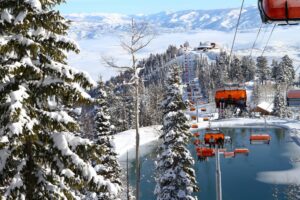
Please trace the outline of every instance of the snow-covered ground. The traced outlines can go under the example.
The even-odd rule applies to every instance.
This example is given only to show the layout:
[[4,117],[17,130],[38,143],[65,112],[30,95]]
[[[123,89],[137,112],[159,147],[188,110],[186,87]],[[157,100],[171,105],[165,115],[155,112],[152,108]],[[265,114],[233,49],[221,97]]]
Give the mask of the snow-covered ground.
[[[134,159],[135,157],[135,150],[136,134],[135,129],[131,129],[120,133],[114,136],[114,141],[117,154],[118,154],[119,160],[123,161],[126,160],[126,155],[128,151],[128,156],[130,160]],[[155,126],[144,127],[140,128],[140,137],[141,155],[144,155],[150,152],[155,148],[157,147],[160,133],[161,126],[157,125]]]

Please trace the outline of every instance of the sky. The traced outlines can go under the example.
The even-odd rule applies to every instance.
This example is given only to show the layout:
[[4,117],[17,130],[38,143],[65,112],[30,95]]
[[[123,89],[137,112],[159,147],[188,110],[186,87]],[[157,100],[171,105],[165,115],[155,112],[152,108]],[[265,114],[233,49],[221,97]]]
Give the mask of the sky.
[[[64,14],[77,13],[111,13],[134,14],[150,14],[157,13],[163,11],[171,11],[186,10],[193,9],[200,10],[228,8],[240,7],[243,0],[65,0],[68,2],[58,7]],[[245,5],[253,5],[257,3],[257,0],[245,0]]]

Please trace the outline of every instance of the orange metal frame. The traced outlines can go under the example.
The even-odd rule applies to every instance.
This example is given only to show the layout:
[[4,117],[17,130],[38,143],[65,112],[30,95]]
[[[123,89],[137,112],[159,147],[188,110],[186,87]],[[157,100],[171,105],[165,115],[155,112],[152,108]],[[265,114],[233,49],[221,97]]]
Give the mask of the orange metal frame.
[[267,134],[254,134],[256,135],[251,135],[250,137],[250,141],[254,140],[255,141],[270,141],[271,140],[271,136]]

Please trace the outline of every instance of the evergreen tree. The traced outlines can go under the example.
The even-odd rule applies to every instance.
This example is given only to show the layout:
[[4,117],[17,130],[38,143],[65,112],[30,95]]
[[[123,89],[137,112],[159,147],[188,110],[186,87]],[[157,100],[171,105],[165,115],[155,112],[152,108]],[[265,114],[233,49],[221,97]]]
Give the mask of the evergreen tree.
[[244,79],[246,82],[249,81],[253,80],[255,75],[255,63],[253,59],[249,56],[243,56],[241,62],[241,66]]
[[263,56],[259,56],[258,58],[257,56],[257,61],[256,65],[257,69],[257,74],[261,84],[263,84],[270,78],[271,72],[269,66],[268,68],[267,58]]
[[295,72],[292,61],[286,54],[282,59],[279,65],[277,72],[276,80],[280,83],[288,85],[292,84],[295,78]]
[[278,84],[276,84],[276,91],[274,100],[273,115],[277,116],[281,118],[290,117],[291,114],[288,109],[286,105],[286,99],[284,95],[283,94],[281,86]]
[[153,125],[162,124],[162,113],[160,109],[159,102],[160,104],[163,94],[162,87],[159,85],[152,84],[147,87],[149,88],[145,88],[145,91],[142,96],[140,104],[140,125],[143,126],[148,126]]
[[[75,106],[90,103],[94,100],[84,91],[92,86],[91,82],[85,74],[78,72],[66,64],[67,51],[79,52],[77,46],[70,40],[66,36],[69,24],[58,12],[51,10],[64,0],[41,1],[37,0],[7,0],[0,2],[0,108],[1,117],[0,122],[1,127],[0,136],[0,189],[1,199],[80,199],[93,198],[97,194],[106,194],[117,195],[120,189],[114,185],[102,175],[97,175],[96,170],[92,168],[90,154],[100,159],[103,151],[96,151],[97,145],[89,140],[81,138],[75,135],[80,129],[79,125],[69,113]],[[55,103],[48,101],[54,99]]]
[[131,91],[123,96],[123,100],[124,104],[123,105],[125,109],[125,117],[126,117],[124,121],[126,126],[126,130],[133,129],[134,129],[135,125],[135,121],[134,104],[133,92],[134,91],[130,90]]
[[271,63],[272,70],[271,68],[272,78],[276,81],[278,81],[278,76],[280,68],[278,62],[276,60],[272,60],[272,65]]
[[149,92],[147,93],[149,96],[149,105],[148,103],[149,116],[151,116],[151,125],[163,124],[162,123],[162,112],[160,106],[160,102],[162,101],[163,95],[163,87],[160,85],[153,85],[149,88]]
[[253,91],[251,96],[251,100],[250,102],[252,107],[254,107],[258,105],[260,101],[260,95],[261,93],[260,86],[256,81],[254,82]]
[[223,86],[229,79],[229,74],[228,63],[229,57],[225,51],[221,51],[219,56],[216,59],[216,70],[218,78],[218,82],[220,82],[216,85],[219,87],[223,87]]
[[108,110],[110,116],[115,116],[109,119],[112,126],[114,126],[113,132],[120,132],[134,128],[135,123],[134,120],[135,119],[134,114],[134,102],[133,93],[131,89],[126,85],[118,85],[114,83],[110,80],[106,85],[105,89],[107,93],[107,102],[109,106]]
[[238,57],[235,56],[234,55],[230,66],[229,77],[231,81],[239,83],[243,82],[244,80],[243,74],[241,66],[241,62]]
[[113,132],[121,132],[125,130],[127,130],[125,125],[125,110],[123,100],[121,95],[119,91],[116,91],[116,88],[112,82],[113,81],[110,81],[106,84],[107,102],[109,106],[108,110],[110,116],[115,116],[110,118],[110,123],[112,127],[113,125]]
[[[108,111],[108,105],[106,100],[107,96],[105,91],[105,87],[101,79],[98,83],[97,91],[97,95],[98,105],[96,105],[94,123],[95,121],[94,134],[94,140],[97,145],[98,151],[103,152],[102,158],[94,160],[93,164],[98,174],[99,174],[112,183],[117,188],[121,188],[120,174],[121,170],[119,164],[117,160],[117,155],[114,149],[112,142],[112,128],[110,124],[110,117]],[[104,199],[102,200],[111,199],[115,199],[118,197],[113,194],[107,193],[101,194],[101,193],[97,195],[97,199]]]
[[213,88],[210,88],[210,83],[213,81],[211,75],[211,70],[209,66],[208,62],[206,58],[205,59],[201,58],[198,62],[199,70],[198,74],[198,78],[200,82],[201,91],[203,96],[206,98],[208,98],[209,90]]
[[186,117],[183,111],[186,108],[181,95],[179,87],[180,87],[180,77],[177,67],[172,67],[167,84],[166,94],[162,103],[163,115],[163,125],[161,139],[164,141],[159,150],[160,152],[157,163],[156,170],[157,175],[156,179],[157,185],[156,183],[155,193],[158,200],[182,199],[191,200],[195,199],[192,195],[192,193],[198,191],[195,177],[195,173],[192,167],[194,165],[194,161],[190,153],[186,147],[189,140],[192,136],[190,132]]

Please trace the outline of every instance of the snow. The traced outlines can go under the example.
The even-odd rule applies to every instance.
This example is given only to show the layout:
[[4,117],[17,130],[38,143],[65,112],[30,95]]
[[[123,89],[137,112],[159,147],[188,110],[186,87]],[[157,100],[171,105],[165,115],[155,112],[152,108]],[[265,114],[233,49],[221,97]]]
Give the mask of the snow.
[[269,103],[264,101],[260,103],[256,106],[258,107],[269,112],[270,114],[273,110],[274,104],[273,103]]
[[203,21],[209,19],[210,17],[210,15],[208,14],[204,14],[199,20],[199,21]]
[[[103,176],[97,175],[97,173],[94,168],[90,165],[85,163],[79,156],[72,151],[69,147],[76,148],[77,145],[82,144],[86,144],[90,141],[89,140],[74,136],[69,133],[55,133],[52,135],[53,143],[54,141],[54,146],[60,151],[62,155],[67,156],[71,158],[73,164],[81,171],[82,175],[88,182],[92,181],[99,187],[104,186],[102,185],[107,186],[108,189],[112,195],[117,195],[120,188],[109,181],[105,180]],[[66,170],[61,173],[65,173],[66,176],[74,174],[70,171]]]
[[197,17],[198,13],[194,12],[189,12],[191,13],[188,13],[179,17],[179,19],[186,22],[190,22],[192,20]]
[[[6,149],[1,149],[0,152],[0,172],[2,173],[3,170],[6,164],[6,161],[10,155],[11,152]],[[2,141],[1,142],[2,144]]]
[[[120,40],[119,33],[111,34],[102,34],[98,37],[87,38],[79,35],[83,33],[90,35],[98,35],[97,29],[90,32],[83,27],[80,30],[70,33],[73,38],[76,38],[81,48],[81,54],[70,53],[69,60],[70,65],[90,73],[93,79],[97,80],[100,74],[101,74],[104,81],[109,79],[110,77],[119,74],[116,70],[106,67],[105,63],[101,60],[101,57],[108,57],[118,55],[116,61],[119,66],[128,66],[130,63],[130,56],[124,52],[120,46]],[[165,51],[169,45],[175,45],[178,47],[188,39],[190,46],[197,47],[200,41],[212,41],[219,45],[225,49],[229,49],[232,42],[233,32],[225,32],[214,30],[200,30],[202,31],[193,30],[193,31],[160,33],[146,48],[137,55],[137,59],[148,57],[150,53],[161,53]],[[294,28],[290,29],[276,29],[273,34],[268,47],[264,55],[270,58],[279,58],[288,53],[292,59],[296,59],[293,66],[297,67],[300,64],[299,45],[298,39],[299,35],[297,29]],[[252,30],[254,31],[239,32],[234,51],[240,55],[249,55],[258,30]],[[253,52],[254,57],[259,56],[266,42],[267,38],[261,34],[258,40],[256,47]]]
[[[132,129],[116,134],[113,139],[114,145],[115,143],[116,152],[118,155],[119,159],[122,159],[126,157],[127,150],[130,154],[129,157],[134,158],[135,156],[136,155],[132,152],[135,148],[135,141],[136,134],[135,129]],[[160,132],[161,126],[156,125],[156,126],[143,127],[139,129],[140,131],[140,138],[141,154],[145,154],[151,150],[151,144],[156,142],[158,141]]]
[[295,184],[300,185],[300,178],[299,180],[300,174],[300,157],[299,159],[300,152],[300,148],[295,143],[291,143],[293,144],[290,144],[288,152],[289,152],[289,155],[285,155],[285,156],[292,157],[291,162],[292,160],[293,168],[288,170],[278,171],[262,172],[257,175],[257,180],[261,181],[262,182],[273,184]]
[[37,122],[37,120],[33,118],[31,120],[28,116],[25,108],[23,107],[22,102],[28,98],[30,96],[27,94],[27,90],[25,86],[21,85],[20,85],[18,90],[14,91],[13,91],[7,96],[6,97],[6,103],[10,104],[9,110],[13,115],[17,110],[19,119],[15,122],[8,125],[9,128],[11,132],[10,133],[10,137],[13,133],[14,134],[18,135],[23,133],[23,129],[26,128],[31,131],[33,127]]
[[77,92],[78,90],[82,96],[86,99],[88,99],[93,100],[90,95],[86,92],[87,91],[83,89],[79,84],[75,83],[73,83],[72,85],[75,89],[76,87]]
[[43,114],[45,114],[45,115],[53,120],[54,120],[61,123],[75,123],[74,119],[72,117],[71,118],[67,112],[63,111],[48,112],[44,111]]
[[[10,195],[11,191],[15,189],[15,188],[19,188],[24,186],[23,181],[21,177],[20,172],[26,164],[26,161],[24,160],[22,160],[20,164],[17,167],[17,172],[13,178],[5,193],[2,197],[4,199],[8,199],[6,198],[11,196]],[[21,196],[23,196],[22,194]],[[23,199],[22,197],[21,199]]]
[[93,22],[97,22],[97,19],[100,19],[105,23],[114,25],[119,24],[126,24],[131,23],[131,18],[125,15],[117,13],[73,13],[66,15],[67,18],[71,18],[74,21],[84,21],[85,18],[89,18],[90,19],[94,18]]
[[63,169],[61,172],[62,175],[64,175],[69,178],[74,177],[75,173],[73,172],[71,171],[73,170],[67,169]]
[[27,15],[27,11],[21,11],[17,16],[15,19],[14,23],[16,24],[21,23],[22,23],[25,18]]
[[26,3],[30,4],[32,8],[34,8],[39,11],[43,10],[42,9],[41,3],[40,0],[25,0],[25,4]]
[[[46,64],[46,68],[47,67],[60,73],[64,76],[68,78],[73,79],[75,74],[81,74],[91,85],[96,86],[97,84],[91,77],[90,75],[82,70],[77,70],[72,67],[53,61],[52,60],[50,64]],[[80,90],[83,90],[81,89],[77,88]],[[87,95],[86,93],[85,95]]]
[[2,20],[7,22],[10,23],[11,23],[11,22],[13,18],[13,16],[9,13],[7,9],[4,9],[1,13],[1,18]]

